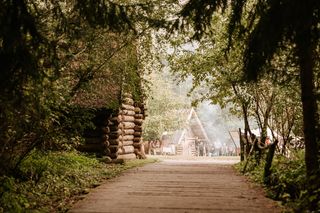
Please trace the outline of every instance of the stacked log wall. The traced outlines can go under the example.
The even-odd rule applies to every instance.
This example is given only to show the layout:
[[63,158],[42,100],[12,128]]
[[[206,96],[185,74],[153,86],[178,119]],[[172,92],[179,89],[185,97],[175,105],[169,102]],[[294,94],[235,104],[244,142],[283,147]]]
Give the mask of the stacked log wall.
[[142,141],[143,143],[142,132],[142,125],[145,117],[145,113],[144,104],[139,103],[135,103],[135,109],[134,107],[135,114],[134,119],[135,117],[134,124],[135,122],[134,133],[133,145],[135,149],[134,152],[135,153],[137,158],[146,158],[145,155],[145,154],[142,148],[143,146]]
[[108,156],[112,159],[130,159],[141,158],[142,132],[142,126],[145,115],[144,104],[135,103],[131,95],[126,94],[121,103],[119,110],[110,112],[111,111],[106,110],[102,113],[98,113],[94,121],[95,127],[93,130],[86,130],[84,135],[86,143],[78,148],[80,151],[91,152],[100,155]]
[[109,136],[110,148],[109,148],[111,152],[109,156],[113,159],[133,159],[137,157],[134,153],[133,141],[135,132],[134,129],[135,125],[134,121],[135,117],[134,106],[134,102],[131,95],[125,94],[123,100],[118,113],[114,115],[111,119],[111,123],[110,127],[111,131]]

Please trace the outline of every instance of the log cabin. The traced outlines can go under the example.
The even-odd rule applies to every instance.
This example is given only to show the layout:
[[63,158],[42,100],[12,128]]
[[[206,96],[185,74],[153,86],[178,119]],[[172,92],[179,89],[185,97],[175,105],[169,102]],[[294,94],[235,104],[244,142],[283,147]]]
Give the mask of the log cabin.
[[84,144],[79,145],[78,150],[80,151],[94,153],[99,156],[107,156],[114,160],[121,159],[135,159],[139,153],[136,149],[139,149],[142,138],[142,126],[146,113],[142,88],[142,78],[140,77],[142,72],[138,69],[138,65],[137,49],[134,41],[125,47],[118,44],[122,43],[121,38],[115,36],[109,40],[111,41],[110,51],[115,53],[112,59],[109,63],[105,63],[104,66],[98,66],[100,70],[94,69],[91,72],[92,79],[83,88],[81,87],[76,91],[72,98],[72,103],[77,106],[84,109],[90,109],[96,113],[93,119],[93,127],[85,130],[83,136],[86,139]]

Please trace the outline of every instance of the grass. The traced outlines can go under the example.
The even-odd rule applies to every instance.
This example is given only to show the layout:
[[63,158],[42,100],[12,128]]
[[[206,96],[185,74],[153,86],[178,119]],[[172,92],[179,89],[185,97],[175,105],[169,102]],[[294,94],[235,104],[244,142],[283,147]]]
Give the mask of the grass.
[[136,160],[127,161],[123,164],[106,164],[100,161],[93,156],[86,155],[75,152],[46,152],[34,151],[31,155],[24,160],[21,165],[17,177],[12,177],[4,176],[0,177],[0,212],[10,212],[14,213],[25,212],[66,212],[75,201],[79,199],[81,195],[88,193],[89,189],[98,186],[104,181],[117,176],[128,169],[140,166],[157,161],[156,159]]
[[[256,167],[254,161],[248,162],[247,171],[243,174],[247,176],[252,180],[264,186],[267,191],[268,196],[273,199],[281,202],[284,206],[293,211],[298,212],[308,212],[307,210],[309,201],[314,198],[308,196],[306,188],[307,184],[306,173],[306,169],[304,161],[304,150],[298,151],[292,151],[290,157],[286,157],[279,155],[275,156],[271,169],[272,173],[270,177],[270,182],[268,185],[264,185],[263,180],[264,162],[262,161],[260,165],[257,166]],[[241,162],[235,165],[236,170],[242,173],[245,162]],[[320,207],[320,200],[317,205]],[[316,194],[320,192],[320,190],[314,193]]]

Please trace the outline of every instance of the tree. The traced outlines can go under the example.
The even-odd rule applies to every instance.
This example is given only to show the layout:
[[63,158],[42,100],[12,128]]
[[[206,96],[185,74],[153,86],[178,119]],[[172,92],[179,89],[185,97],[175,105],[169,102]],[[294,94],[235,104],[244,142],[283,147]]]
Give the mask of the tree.
[[172,43],[175,49],[174,53],[169,56],[173,73],[178,73],[180,77],[184,79],[191,75],[193,76],[193,87],[191,91],[192,97],[198,102],[207,99],[211,101],[215,104],[219,104],[222,108],[227,107],[233,113],[239,116],[243,117],[246,142],[246,157],[248,157],[252,145],[249,135],[251,135],[249,120],[254,114],[252,108],[254,95],[251,91],[255,90],[256,85],[242,81],[242,62],[240,57],[243,45],[241,41],[237,42],[227,57],[224,52],[228,47],[228,43],[226,39],[227,33],[224,26],[228,20],[220,14],[215,14],[212,18],[212,23],[217,31],[216,33],[203,36],[200,42],[196,43],[197,48],[193,50],[183,48],[186,43],[185,37],[181,39],[179,38]]
[[190,108],[190,104],[188,100],[184,97],[174,91],[174,85],[171,79],[166,78],[165,75],[155,71],[148,76],[148,80],[150,84],[149,97],[146,102],[147,102],[148,116],[145,121],[144,126],[144,136],[146,140],[153,140],[160,139],[163,132],[168,131],[174,131],[180,129],[184,122],[183,117],[181,115],[183,111]]
[[[57,145],[63,140],[65,144],[71,143],[66,134],[77,134],[86,126],[92,115],[91,110],[84,114],[80,114],[80,108],[74,107],[79,92],[88,91],[102,82],[120,85],[125,80],[126,86],[136,90],[141,80],[137,72],[137,57],[135,53],[136,40],[149,26],[160,24],[157,20],[152,18],[151,12],[154,5],[145,3],[128,3],[124,1],[115,2],[111,1],[70,1],[64,2],[51,0],[47,1],[34,1],[20,0],[16,1],[2,0],[0,11],[0,62],[1,66],[0,81],[0,121],[1,125],[0,140],[0,174],[16,173],[17,164],[35,147],[47,148],[53,144]],[[104,98],[110,94],[103,93]]]
[[[232,35],[237,34],[246,40],[245,51],[243,55],[244,70],[248,80],[255,80],[263,74],[265,65],[269,64],[279,50],[287,49],[287,43],[291,44],[294,50],[292,54],[297,57],[294,64],[299,67],[299,71],[301,90],[301,100],[303,108],[303,118],[305,145],[305,159],[307,170],[307,177],[309,181],[308,191],[311,196],[319,189],[319,183],[317,180],[319,177],[319,145],[320,143],[318,106],[315,85],[315,60],[317,53],[316,51],[319,46],[320,1],[314,0],[303,1],[293,0],[285,0],[279,1],[275,0],[261,1],[233,1],[228,4],[228,1],[220,0],[215,1],[199,0],[189,0],[179,14],[182,18],[177,20],[175,26],[183,26],[181,19],[184,24],[190,23],[194,26],[195,32],[194,36],[199,39],[208,29],[211,23],[211,18],[213,13],[219,11],[225,11],[227,7],[231,8],[230,18],[228,23],[230,47],[232,47]],[[316,202],[314,198],[310,203],[310,209],[316,209]]]

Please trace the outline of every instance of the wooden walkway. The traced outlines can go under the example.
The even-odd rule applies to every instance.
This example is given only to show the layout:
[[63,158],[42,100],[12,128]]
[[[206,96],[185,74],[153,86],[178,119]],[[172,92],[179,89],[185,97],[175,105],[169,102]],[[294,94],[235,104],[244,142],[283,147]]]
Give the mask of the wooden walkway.
[[262,190],[248,183],[244,177],[237,175],[230,164],[221,163],[213,161],[197,161],[187,160],[183,161],[171,160],[166,160],[160,163],[150,164],[143,167],[130,170],[121,176],[112,180],[108,181],[88,194],[85,199],[78,202],[70,212],[73,213],[105,213],[109,212],[120,213],[120,212],[131,213],[137,212],[142,213],[148,212],[153,213],[161,212],[170,213],[205,212],[281,212],[281,208],[277,207],[275,202],[265,197]]

